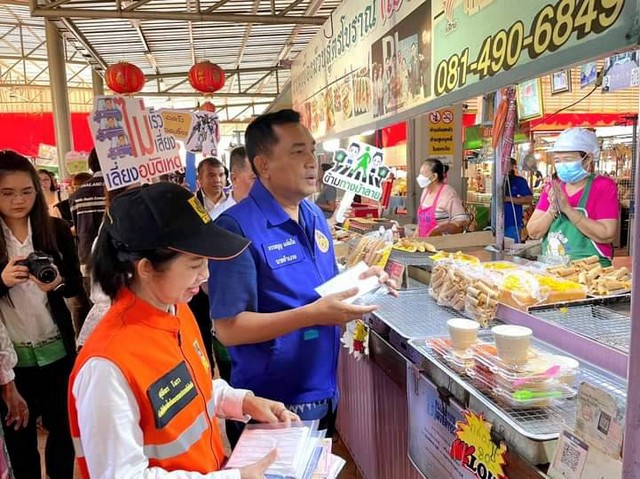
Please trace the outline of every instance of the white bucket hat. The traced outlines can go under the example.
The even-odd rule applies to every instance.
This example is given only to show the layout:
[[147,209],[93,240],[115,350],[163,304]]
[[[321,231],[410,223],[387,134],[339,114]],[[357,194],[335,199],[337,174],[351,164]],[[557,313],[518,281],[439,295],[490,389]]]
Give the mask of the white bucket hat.
[[565,130],[559,135],[554,144],[548,151],[551,152],[567,152],[582,151],[591,155],[595,158],[597,158],[600,152],[599,141],[595,133],[582,128],[571,128],[566,130]]

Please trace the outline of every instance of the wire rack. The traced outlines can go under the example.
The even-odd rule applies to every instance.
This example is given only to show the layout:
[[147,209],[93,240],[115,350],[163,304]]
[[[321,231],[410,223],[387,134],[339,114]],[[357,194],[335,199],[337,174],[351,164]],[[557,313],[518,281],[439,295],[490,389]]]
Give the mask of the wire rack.
[[392,248],[390,259],[402,264],[406,266],[425,266],[430,268],[434,262],[431,258],[432,253],[411,253],[398,250]]
[[624,352],[628,353],[631,333],[631,323],[630,318],[623,314],[601,305],[593,304],[581,305],[550,309],[543,309],[532,311],[533,315],[541,319],[559,324],[563,327],[575,333],[610,346]]
[[[576,399],[568,399],[543,408],[512,408],[496,401],[487,389],[477,387],[471,383],[468,377],[460,375],[441,362],[438,356],[434,355],[424,339],[415,339],[408,342],[414,349],[445,372],[449,377],[469,391],[476,398],[515,430],[527,438],[538,441],[555,440],[565,425],[573,425],[576,412]],[[576,386],[583,382],[587,382],[608,392],[622,406],[626,401],[626,383],[623,379],[619,378],[589,364],[581,363],[580,370],[576,378]],[[564,354],[560,350],[534,339],[532,344],[538,349],[555,354]]]
[[439,336],[448,334],[447,320],[456,317],[461,317],[461,313],[450,308],[442,307],[430,296],[426,287],[400,291],[398,297],[384,296],[376,301],[380,308],[372,316],[385,324],[405,339],[420,338],[431,336]]

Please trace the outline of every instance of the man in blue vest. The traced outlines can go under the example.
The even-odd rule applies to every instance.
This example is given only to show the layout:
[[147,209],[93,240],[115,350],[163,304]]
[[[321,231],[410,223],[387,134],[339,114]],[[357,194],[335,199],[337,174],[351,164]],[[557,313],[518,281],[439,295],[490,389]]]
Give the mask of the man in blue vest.
[[[252,244],[242,255],[228,261],[211,261],[209,284],[211,312],[218,339],[228,347],[232,362],[231,383],[236,387],[250,388],[258,395],[282,401],[305,420],[321,419],[320,426],[332,433],[338,396],[337,377],[340,325],[375,310],[375,306],[348,305],[344,300],[357,293],[354,289],[320,299],[314,289],[335,276],[337,268],[329,226],[321,210],[306,198],[316,191],[319,167],[315,154],[315,140],[300,122],[300,114],[290,109],[259,116],[246,128],[245,139],[247,154],[257,178],[248,197],[221,215],[216,224],[251,240]],[[389,279],[380,268],[372,268],[366,275],[379,275],[382,282]],[[230,442],[234,441],[234,431],[228,431]]]

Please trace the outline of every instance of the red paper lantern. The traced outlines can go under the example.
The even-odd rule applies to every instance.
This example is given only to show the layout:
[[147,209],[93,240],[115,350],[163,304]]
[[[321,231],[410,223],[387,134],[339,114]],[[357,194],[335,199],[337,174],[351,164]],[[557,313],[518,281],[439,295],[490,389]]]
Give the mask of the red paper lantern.
[[197,63],[190,68],[188,76],[189,82],[194,89],[204,94],[211,94],[223,88],[225,81],[225,74],[223,69],[219,66],[208,61],[204,61]]
[[201,105],[200,110],[213,113],[216,111],[216,106],[212,103],[208,101],[206,101]]
[[127,62],[120,62],[108,67],[105,73],[105,80],[109,88],[116,93],[125,94],[131,94],[139,92],[144,86],[146,80],[142,71],[140,68]]

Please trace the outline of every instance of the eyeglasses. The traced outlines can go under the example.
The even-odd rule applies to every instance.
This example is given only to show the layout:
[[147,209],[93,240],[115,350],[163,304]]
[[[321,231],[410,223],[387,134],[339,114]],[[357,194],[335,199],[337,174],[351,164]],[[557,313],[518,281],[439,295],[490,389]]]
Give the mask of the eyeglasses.
[[30,189],[28,190],[19,191],[11,190],[4,190],[0,191],[0,198],[6,201],[14,201],[20,198],[25,198],[29,199],[36,195],[36,189]]

